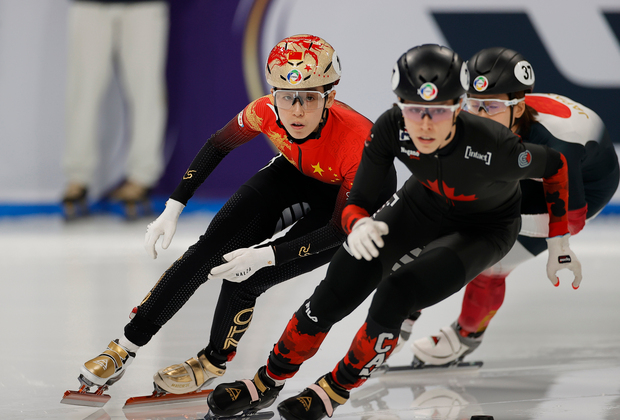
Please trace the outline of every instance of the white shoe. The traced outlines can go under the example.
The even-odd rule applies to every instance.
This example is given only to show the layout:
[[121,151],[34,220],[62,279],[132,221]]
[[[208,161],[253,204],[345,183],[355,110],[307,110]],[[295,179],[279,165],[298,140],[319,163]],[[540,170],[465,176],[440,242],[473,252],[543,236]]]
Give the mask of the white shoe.
[[442,328],[437,336],[431,336],[416,340],[412,345],[412,350],[416,358],[425,363],[431,365],[444,365],[460,361],[465,356],[474,351],[480,344],[482,340],[482,335],[475,337],[464,337],[456,330],[460,330],[457,322],[447,327]]
[[117,339],[110,343],[105,351],[96,357],[84,363],[80,369],[82,377],[96,386],[111,385],[119,380],[125,372],[126,369],[135,357],[135,354],[119,344]]
[[183,394],[198,391],[209,384],[217,378],[223,376],[225,372],[225,368],[218,367],[209,362],[205,355],[201,352],[198,356],[190,359],[183,363],[170,366],[159,370],[153,377],[155,384],[164,391],[175,394]]

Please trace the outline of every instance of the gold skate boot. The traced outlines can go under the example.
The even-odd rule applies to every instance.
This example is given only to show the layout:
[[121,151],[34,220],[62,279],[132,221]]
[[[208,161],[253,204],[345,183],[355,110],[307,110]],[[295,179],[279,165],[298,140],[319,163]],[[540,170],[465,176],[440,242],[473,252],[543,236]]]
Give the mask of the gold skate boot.
[[204,354],[204,352],[200,352],[197,357],[192,358],[183,363],[173,365],[159,370],[153,377],[156,388],[167,393],[178,394],[184,394],[199,391],[204,387],[210,384],[215,379],[224,375],[226,369],[213,365]]
[[110,343],[105,351],[98,356],[84,363],[81,369],[81,373],[80,378],[86,379],[86,384],[90,383],[98,386],[111,385],[119,380],[124,374],[127,367],[135,359],[135,354],[118,344],[118,340],[115,340]]
[[[96,357],[84,363],[80,369],[81,374],[78,378],[81,386],[78,391],[66,391],[60,403],[78,405],[100,407],[104,405],[110,399],[109,395],[104,394],[108,387],[121,379],[125,372],[127,367],[135,358],[135,354],[119,344],[117,339],[110,343],[105,351]],[[94,392],[90,392],[90,388],[95,386],[99,388]]]

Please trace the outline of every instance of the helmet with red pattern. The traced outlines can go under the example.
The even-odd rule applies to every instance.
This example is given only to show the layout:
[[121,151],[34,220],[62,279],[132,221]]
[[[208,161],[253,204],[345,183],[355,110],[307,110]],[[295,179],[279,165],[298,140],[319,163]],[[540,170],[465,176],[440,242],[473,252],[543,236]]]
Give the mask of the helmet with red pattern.
[[337,84],[341,75],[340,61],[333,47],[326,41],[319,37],[307,34],[301,34],[288,37],[279,42],[271,51],[267,60],[265,73],[267,82],[273,87],[283,89],[303,89],[332,84]]

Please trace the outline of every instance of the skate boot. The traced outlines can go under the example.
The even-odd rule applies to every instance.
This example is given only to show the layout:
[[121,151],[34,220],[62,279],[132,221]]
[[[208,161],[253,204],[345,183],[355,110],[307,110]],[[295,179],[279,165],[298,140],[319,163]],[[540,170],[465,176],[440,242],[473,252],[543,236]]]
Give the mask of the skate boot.
[[79,380],[88,386],[109,386],[117,382],[124,374],[127,368],[135,358],[136,354],[131,352],[124,347],[117,343],[120,341],[118,339],[111,341],[105,351],[98,356],[84,363],[81,368],[81,374]]
[[149,197],[149,188],[131,181],[125,181],[122,185],[111,192],[108,198],[113,202],[119,202],[123,204],[125,216],[128,220],[134,220],[141,216],[152,215],[152,210]]
[[71,221],[87,215],[88,213],[88,206],[86,198],[87,196],[87,189],[85,185],[74,183],[70,183],[65,192],[62,199],[63,215],[67,221]]
[[289,398],[281,402],[278,406],[278,410],[282,418],[289,420],[316,420],[324,418],[325,416],[332,417],[335,408],[346,403],[349,397],[349,391],[337,384],[336,384],[330,372],[319,379],[316,383],[311,385],[298,395]]
[[206,358],[204,350],[198,353],[197,357],[192,358],[183,363],[173,365],[159,370],[153,377],[155,386],[161,391],[174,394],[184,394],[199,391],[214,381],[215,379],[224,375],[226,368],[214,365]]
[[[78,378],[81,386],[78,391],[67,391],[61,401],[63,403],[76,405],[97,406],[103,406],[111,397],[103,394],[109,386],[117,382],[124,374],[127,368],[135,358],[135,354],[119,344],[117,339],[110,343],[105,351],[96,357],[84,363],[80,369],[81,373]],[[90,388],[95,386],[99,388],[94,392],[89,392]]]
[[437,336],[426,337],[415,341],[412,345],[412,349],[414,353],[414,363],[433,365],[447,365],[456,364],[462,361],[465,356],[473,352],[480,344],[482,340],[483,332],[475,333],[468,333],[460,327],[456,320],[452,325],[442,328]]
[[269,407],[276,399],[284,385],[276,386],[274,381],[266,375],[266,366],[262,366],[258,371],[252,380],[241,380],[230,383],[220,384],[210,393],[207,399],[208,404],[212,412],[217,416],[232,416],[243,412],[243,414],[251,414],[263,408]]

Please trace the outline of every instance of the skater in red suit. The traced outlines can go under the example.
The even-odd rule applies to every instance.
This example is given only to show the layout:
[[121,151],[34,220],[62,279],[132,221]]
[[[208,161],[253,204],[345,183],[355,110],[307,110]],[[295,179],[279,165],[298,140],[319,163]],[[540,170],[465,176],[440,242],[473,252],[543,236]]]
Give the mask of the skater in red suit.
[[[488,48],[478,52],[468,62],[471,81],[466,107],[467,112],[496,121],[509,128],[527,142],[544,145],[561,152],[567,160],[569,181],[568,221],[571,235],[577,234],[588,221],[596,217],[613,196],[619,184],[619,163],[613,144],[601,119],[594,111],[566,97],[555,94],[531,94],[535,82],[533,67],[520,53],[506,48]],[[466,286],[461,314],[452,325],[442,328],[437,335],[416,340],[412,345],[416,359],[428,365],[440,365],[458,362],[478,347],[490,322],[503,303],[506,277],[519,265],[534,258],[548,248],[549,220],[542,183],[535,180],[522,180],[521,187],[523,194],[521,208],[522,227],[514,246],[502,260],[479,275]],[[401,334],[405,339],[411,330],[413,320],[403,322]],[[552,278],[553,285],[558,286],[560,281]],[[417,313],[410,318],[417,318]]]
[[[256,299],[271,287],[328,263],[347,236],[340,222],[372,123],[347,105],[336,100],[334,86],[339,82],[341,73],[339,58],[331,45],[323,39],[312,35],[296,35],[284,39],[273,48],[266,63],[265,77],[272,88],[271,93],[252,102],[204,144],[168,201],[165,211],[148,227],[145,242],[146,251],[155,259],[157,239],[163,234],[162,248],[167,248],[175,232],[178,217],[196,190],[230,151],[264,133],[281,153],[238,189],[213,219],[206,231],[161,277],[137,308],[123,335],[112,342],[102,354],[86,362],[81,368],[80,382],[86,386],[109,386],[121,378],[139,347],[144,346],[208,278],[224,279],[215,313],[208,345],[189,360],[159,370],[154,376],[156,391],[178,394],[198,391],[225,373],[227,363],[234,358],[238,344],[252,320]],[[376,211],[396,191],[396,172],[393,165],[388,165],[368,210]],[[276,233],[291,225],[291,229],[282,237],[270,239]]]
[[[299,394],[280,403],[277,409],[285,419],[318,419],[332,415],[335,408],[347,401],[350,390],[361,385],[377,367],[386,361],[396,345],[401,324],[409,314],[438,302],[458,291],[479,274],[502,259],[515,243],[520,227],[521,178],[542,178],[549,214],[550,246],[549,277],[565,266],[575,273],[574,287],[581,281],[580,264],[568,245],[568,179],[566,162],[562,154],[544,146],[524,143],[506,127],[460,110],[469,83],[467,67],[453,50],[437,45],[422,45],[411,49],[399,58],[393,70],[392,87],[398,103],[378,118],[367,141],[347,206],[343,212],[342,225],[349,235],[330,263],[326,277],[293,316],[268,358],[267,365],[260,368],[253,379],[218,385],[207,399],[214,414],[221,416],[256,410],[272,403],[284,385],[285,380],[295,375],[303,362],[315,354],[332,326],[353,311],[376,289],[366,320],[353,339],[349,349],[335,367]],[[374,216],[370,205],[395,157],[404,163],[413,175]],[[418,253],[415,259],[401,259],[408,252]]]

